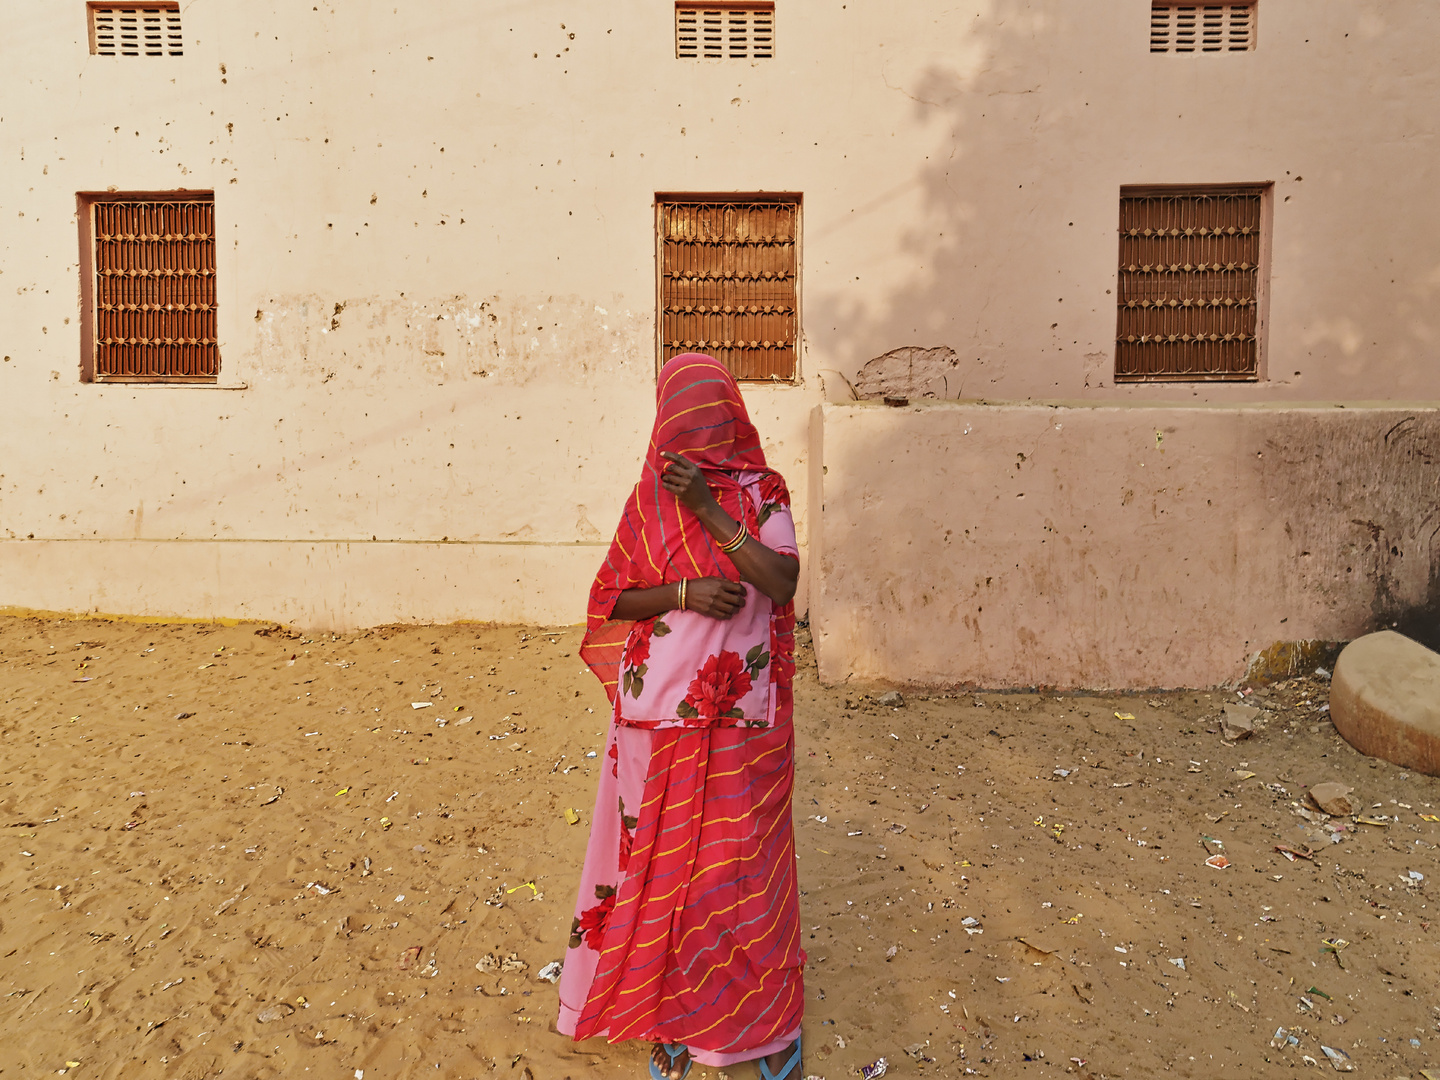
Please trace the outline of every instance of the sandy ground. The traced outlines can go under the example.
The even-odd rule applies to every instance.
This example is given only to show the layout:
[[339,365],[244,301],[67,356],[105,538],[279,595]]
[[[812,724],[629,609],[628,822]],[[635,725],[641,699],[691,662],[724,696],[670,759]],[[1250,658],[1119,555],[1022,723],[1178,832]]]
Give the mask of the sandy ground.
[[[338,638],[257,634],[255,626],[171,626],[0,619],[2,785],[0,789],[0,1077],[233,1078],[643,1077],[643,1046],[572,1043],[554,1034],[555,991],[537,971],[563,955],[603,736],[603,696],[576,657],[577,632],[463,627],[387,629]],[[1391,1078],[1440,1069],[1440,956],[1430,903],[1440,870],[1440,782],[1356,755],[1324,720],[1325,682],[1314,678],[1255,694],[1267,721],[1253,740],[1226,745],[1213,718],[1231,692],[1106,696],[967,693],[910,697],[903,708],[880,707],[877,688],[820,688],[803,650],[797,692],[797,833],[807,950],[806,1072],[837,1080],[884,1056],[891,1076],[1267,1077],[1327,1065],[1322,1043],[1349,1055],[1359,1075]],[[1308,784],[1333,778],[1355,786],[1374,825],[1297,815]],[[1282,1025],[1299,1044],[1271,1048]],[[1317,854],[1290,862],[1276,844]]]

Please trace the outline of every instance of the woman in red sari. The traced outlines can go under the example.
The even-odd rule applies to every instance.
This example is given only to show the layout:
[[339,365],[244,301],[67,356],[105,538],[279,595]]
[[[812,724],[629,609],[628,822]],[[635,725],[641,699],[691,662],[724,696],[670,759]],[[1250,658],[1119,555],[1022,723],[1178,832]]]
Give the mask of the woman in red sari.
[[657,384],[657,416],[640,481],[630,496],[607,558],[591,590],[583,656],[605,686],[614,708],[561,988],[558,1030],[575,1038],[644,1039],[655,1042],[649,1073],[659,1080],[681,1080],[693,1061],[719,1067],[756,1059],[766,1080],[800,1080],[803,985],[791,802],[794,770],[792,715],[794,595],[799,559],[785,482],[768,465],[732,375],[708,355],[683,354],[665,364]]

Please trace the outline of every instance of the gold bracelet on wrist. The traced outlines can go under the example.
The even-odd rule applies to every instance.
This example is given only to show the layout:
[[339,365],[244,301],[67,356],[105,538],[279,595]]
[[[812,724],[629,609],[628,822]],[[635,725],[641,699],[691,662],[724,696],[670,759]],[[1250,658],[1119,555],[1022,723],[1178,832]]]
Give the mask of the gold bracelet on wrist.
[[736,551],[749,539],[749,535],[745,525],[742,521],[735,535],[728,541],[720,545],[720,550],[728,555]]
[[678,592],[678,608],[681,612],[686,611],[686,593],[687,579],[682,578],[679,583]]

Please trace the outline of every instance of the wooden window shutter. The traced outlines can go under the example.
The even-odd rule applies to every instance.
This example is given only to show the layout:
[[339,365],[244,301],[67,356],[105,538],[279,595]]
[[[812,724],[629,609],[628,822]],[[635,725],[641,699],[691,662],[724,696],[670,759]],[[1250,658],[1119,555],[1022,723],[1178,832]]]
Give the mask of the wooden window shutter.
[[1256,5],[1254,1],[1210,4],[1164,0],[1151,0],[1150,51],[1154,53],[1210,53],[1252,51],[1255,47]]
[[183,36],[181,28],[181,15],[178,2],[92,2],[87,5],[91,54],[105,56],[183,56]]
[[767,0],[733,0],[729,3],[713,5],[696,4],[687,0],[677,0],[675,11],[676,57],[683,59],[766,59],[774,57],[775,5]]
[[722,361],[739,380],[793,380],[797,375],[799,197],[758,195],[703,196],[657,195],[657,221],[660,273],[660,363],[684,352],[704,352]]
[[219,368],[216,320],[215,244],[213,194],[184,192],[169,194],[110,194],[82,197],[82,220],[90,232],[81,254],[87,256],[83,284],[86,297],[84,325],[86,352],[82,358],[86,376],[96,381],[215,381]]
[[1248,380],[1258,378],[1260,315],[1262,308],[1262,216],[1268,185],[1215,187],[1122,189],[1120,208],[1116,380]]

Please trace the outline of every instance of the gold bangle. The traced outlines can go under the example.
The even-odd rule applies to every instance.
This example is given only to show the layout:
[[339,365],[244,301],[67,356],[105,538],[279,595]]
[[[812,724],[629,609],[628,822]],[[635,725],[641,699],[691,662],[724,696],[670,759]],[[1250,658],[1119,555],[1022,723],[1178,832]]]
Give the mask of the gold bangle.
[[680,611],[686,611],[686,593],[687,579],[682,578],[679,584],[678,593],[678,606]]
[[736,551],[749,539],[749,534],[745,526],[742,522],[734,537],[724,544],[720,545],[720,550],[728,555]]

